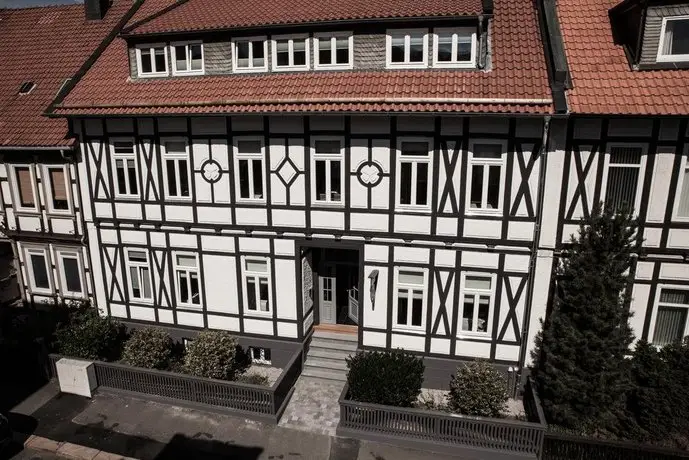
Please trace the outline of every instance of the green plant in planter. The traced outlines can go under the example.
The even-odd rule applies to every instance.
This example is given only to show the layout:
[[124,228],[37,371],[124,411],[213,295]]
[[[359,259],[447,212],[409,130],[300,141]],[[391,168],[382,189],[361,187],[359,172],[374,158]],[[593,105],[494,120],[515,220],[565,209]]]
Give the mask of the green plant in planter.
[[490,364],[484,361],[476,361],[458,368],[456,374],[451,377],[448,399],[449,408],[454,412],[466,415],[490,417],[501,417],[505,409],[508,397],[505,377]]
[[144,328],[134,331],[125,344],[122,356],[122,361],[126,364],[133,366],[154,369],[168,369],[173,353],[174,342],[168,333],[159,328]]
[[60,353],[67,356],[85,359],[112,361],[119,358],[126,335],[126,328],[116,320],[110,317],[100,315],[97,309],[86,304],[82,304],[70,310],[68,319],[66,323],[61,323],[55,333],[57,347]]
[[250,363],[242,349],[238,346],[236,337],[225,331],[203,331],[188,345],[184,361],[184,371],[195,376],[225,380],[234,380],[248,369]]
[[394,350],[390,351],[357,352],[356,355],[345,358],[349,369],[347,378],[349,386],[349,395],[352,400],[363,402],[403,407],[412,407],[420,394],[423,381],[424,365],[422,359],[401,350]]

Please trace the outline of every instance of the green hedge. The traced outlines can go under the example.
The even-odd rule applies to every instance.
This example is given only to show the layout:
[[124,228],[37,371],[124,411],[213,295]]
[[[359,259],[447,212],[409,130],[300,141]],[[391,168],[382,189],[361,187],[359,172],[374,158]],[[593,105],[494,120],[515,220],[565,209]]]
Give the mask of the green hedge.
[[123,363],[137,367],[166,370],[169,369],[173,355],[174,342],[168,333],[161,329],[152,327],[135,330],[125,344],[122,356]]
[[96,308],[91,306],[87,303],[83,303],[69,308],[68,321],[59,325],[55,334],[58,351],[63,355],[90,360],[114,361],[120,357],[123,344],[126,338],[126,328],[119,321],[107,316],[101,316]]
[[449,408],[454,412],[466,415],[490,417],[502,417],[506,408],[508,398],[506,378],[489,363],[484,361],[476,361],[457,368],[456,375],[451,376],[450,391],[448,398]]

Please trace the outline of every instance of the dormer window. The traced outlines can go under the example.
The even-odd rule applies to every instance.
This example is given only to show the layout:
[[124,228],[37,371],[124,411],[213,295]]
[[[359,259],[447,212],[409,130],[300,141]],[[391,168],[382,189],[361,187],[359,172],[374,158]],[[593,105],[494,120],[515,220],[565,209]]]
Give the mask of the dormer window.
[[388,68],[412,68],[427,67],[428,63],[428,37],[427,30],[423,29],[414,29],[410,30],[389,30],[387,34],[387,42],[386,59]]
[[657,60],[662,62],[689,61],[689,16],[684,16],[680,17],[667,17],[663,19],[660,41]]
[[314,51],[315,69],[351,69],[353,60],[353,35],[350,33],[339,33],[337,34],[331,34],[317,35],[314,40],[315,49]]
[[465,28],[445,29],[436,29],[434,35],[434,52],[433,67],[465,67],[470,68],[476,66],[476,29],[471,27],[463,27]]
[[265,37],[253,37],[249,38],[237,39],[233,40],[233,71],[238,72],[246,72],[267,71],[267,42]]
[[137,46],[136,51],[138,74],[139,77],[151,77],[168,76],[168,62],[166,50],[166,46],[163,44],[156,44],[154,45],[143,45]]
[[173,65],[173,75],[180,75],[203,74],[204,70],[203,59],[203,43],[199,42],[173,43],[170,46]]
[[288,71],[309,70],[309,42],[308,37],[304,36],[296,37],[286,37],[276,37],[273,41],[273,57],[272,68],[276,71]]

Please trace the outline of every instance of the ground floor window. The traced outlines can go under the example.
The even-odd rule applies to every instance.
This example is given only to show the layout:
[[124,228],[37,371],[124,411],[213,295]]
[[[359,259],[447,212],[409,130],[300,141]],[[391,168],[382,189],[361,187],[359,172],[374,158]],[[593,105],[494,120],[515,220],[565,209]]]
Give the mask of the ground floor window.
[[689,289],[682,289],[662,288],[658,300],[654,331],[653,335],[652,344],[659,346],[664,346],[681,340],[688,334],[687,327],[687,321],[689,309]]
[[475,333],[483,335],[488,335],[490,326],[495,296],[495,275],[476,273],[467,273],[462,275],[462,292],[460,296],[463,302],[461,329],[461,333]]
[[270,271],[269,260],[266,258],[245,257],[243,261],[244,297],[244,304],[248,312],[258,314],[269,314],[271,310],[270,281]]
[[410,268],[398,268],[396,275],[396,297],[394,318],[395,322],[395,326],[403,328],[423,328],[425,315],[426,301],[426,274],[425,270],[414,269]]
[[27,261],[26,265],[29,277],[30,285],[32,291],[37,292],[44,291],[42,292],[52,291],[51,270],[49,263],[49,256],[46,248],[30,248],[26,250],[27,257]]
[[80,254],[76,251],[58,250],[59,272],[61,285],[63,294],[70,296],[82,296],[84,291],[82,280],[82,266]]
[[144,250],[129,250],[127,253],[127,262],[129,277],[129,292],[132,299],[147,301],[153,301],[150,268],[148,258],[148,253]]
[[257,347],[249,347],[250,356],[251,356],[252,363],[258,364],[271,365],[271,350],[267,348]]
[[201,306],[199,266],[197,256],[193,254],[175,254],[175,275],[177,290],[177,300],[179,304],[190,306]]

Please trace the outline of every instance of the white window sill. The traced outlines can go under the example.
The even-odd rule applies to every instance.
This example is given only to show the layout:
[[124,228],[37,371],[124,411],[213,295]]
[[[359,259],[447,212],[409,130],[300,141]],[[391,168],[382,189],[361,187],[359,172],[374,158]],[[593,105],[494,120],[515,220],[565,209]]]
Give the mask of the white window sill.
[[293,72],[300,71],[308,71],[311,69],[308,67],[281,67],[273,66],[272,70],[275,72],[286,72],[295,71]]
[[402,332],[412,332],[421,334],[425,334],[426,330],[425,326],[416,326],[398,325],[394,325],[392,329],[393,332],[397,331]]
[[52,289],[48,289],[38,288],[31,286],[29,286],[29,290],[31,294],[53,296],[55,293]]
[[319,64],[314,66],[314,70],[351,70],[353,69],[353,65],[351,64]]
[[165,72],[166,73],[154,73],[142,74],[138,74],[137,77],[142,79],[149,78],[155,78],[170,77],[169,73]]
[[136,298],[130,295],[129,300],[131,304],[131,302],[140,304],[148,306],[153,305],[153,299],[148,299]]
[[191,196],[186,197],[170,196],[164,196],[165,200],[176,203],[189,203],[193,200]]
[[88,297],[82,292],[63,292],[61,297],[68,299],[84,299]]
[[205,74],[204,70],[199,70],[201,71],[173,71],[172,76],[180,77],[189,76],[202,76]]
[[428,206],[424,206],[402,205],[398,204],[395,208],[395,212],[411,213],[426,214],[431,214],[431,208]]
[[470,208],[465,211],[465,216],[473,216],[477,217],[484,216],[503,216],[503,209],[486,209],[474,208]]
[[255,205],[265,205],[267,200],[263,199],[255,199],[239,198],[235,199],[236,203],[236,204]]
[[672,62],[684,63],[689,62],[689,55],[659,55],[661,56],[657,56],[656,61],[660,63],[674,63]]
[[674,216],[673,218],[672,216],[671,222],[684,223],[689,222],[689,216]]
[[203,305],[191,304],[179,303],[178,301],[177,305],[177,309],[191,310],[194,311],[202,311],[203,309]]
[[428,64],[425,62],[421,63],[387,63],[386,68],[389,69],[419,69],[428,68]]
[[460,331],[458,334],[457,339],[461,340],[462,339],[479,339],[487,341],[491,341],[492,339],[491,335],[488,333],[477,332],[465,331]]
[[48,210],[47,213],[50,216],[64,217],[67,216],[74,216],[74,212],[70,209],[68,210]]
[[244,312],[244,316],[258,317],[263,318],[272,318],[273,316],[272,311],[268,311],[268,312],[252,310],[245,309]]
[[452,68],[473,69],[476,69],[477,67],[475,62],[437,62],[432,65],[433,68],[439,68],[443,69]]
[[314,200],[312,202],[312,207],[317,208],[343,208],[344,206],[344,202],[340,201],[341,202],[337,202],[331,201],[333,202]]
[[140,201],[141,199],[142,198],[138,195],[117,195],[116,193],[115,198],[117,200],[136,201]]
[[267,72],[268,70],[267,66],[263,66],[265,67],[242,68],[233,68],[233,72],[236,73],[256,73]]
[[[37,214],[40,213],[39,209],[37,208],[28,208],[17,206],[15,208],[15,212],[18,213],[33,213]],[[8,208],[10,207],[9,205]]]

